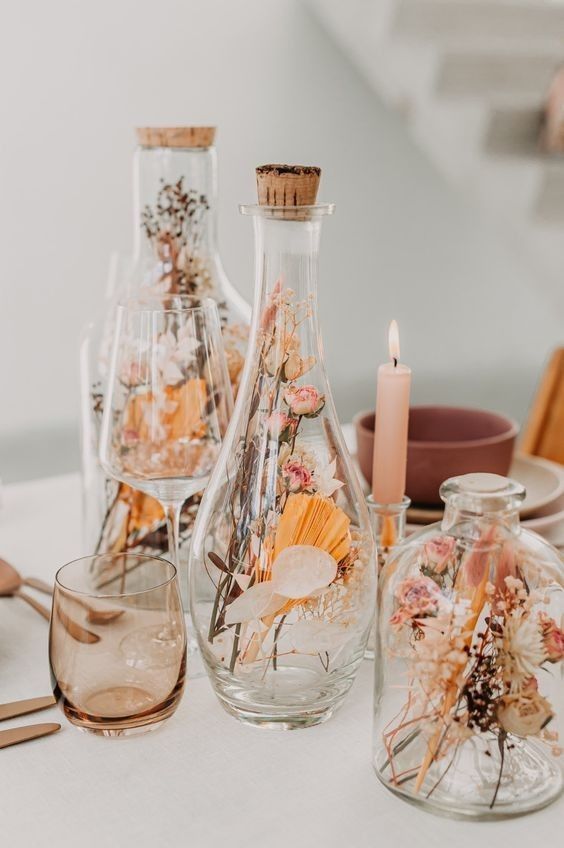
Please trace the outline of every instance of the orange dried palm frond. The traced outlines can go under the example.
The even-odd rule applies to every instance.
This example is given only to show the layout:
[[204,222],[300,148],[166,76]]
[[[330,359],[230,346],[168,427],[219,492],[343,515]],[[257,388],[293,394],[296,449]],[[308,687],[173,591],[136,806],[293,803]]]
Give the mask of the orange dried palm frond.
[[316,494],[290,494],[287,500],[276,531],[274,549],[274,559],[284,548],[294,545],[311,545],[329,552],[338,563],[349,553],[351,540],[350,535],[350,519],[341,508],[337,507],[333,500]]
[[169,413],[163,413],[162,422],[167,429],[168,438],[175,440],[182,438],[200,438],[204,436],[206,431],[205,418],[205,410],[208,398],[206,381],[202,379],[190,379],[178,387],[168,386],[165,391],[168,400],[176,404],[176,408]]

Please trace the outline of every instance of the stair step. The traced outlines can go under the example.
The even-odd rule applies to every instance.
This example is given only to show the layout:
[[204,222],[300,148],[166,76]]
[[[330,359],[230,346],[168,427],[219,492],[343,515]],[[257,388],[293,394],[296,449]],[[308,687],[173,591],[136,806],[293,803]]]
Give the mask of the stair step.
[[564,38],[564,6],[556,3],[540,2],[519,2],[515,0],[501,3],[490,0],[400,0],[393,24],[393,33],[415,39],[424,39],[436,42],[454,42],[463,44],[471,41],[482,44],[486,41],[499,40],[506,44],[512,42],[530,45],[532,41],[561,43]]
[[539,147],[539,135],[542,119],[542,110],[533,108],[497,108],[492,111],[487,123],[484,140],[484,150],[486,154],[494,156],[540,156]]
[[562,56],[531,55],[521,56],[498,54],[464,54],[448,54],[442,58],[439,68],[437,83],[437,91],[441,96],[456,97],[477,97],[489,100],[501,97],[513,97],[540,103],[544,98],[551,80],[562,60]]
[[564,225],[564,156],[555,157],[546,165],[534,211],[535,219],[542,224],[553,225]]

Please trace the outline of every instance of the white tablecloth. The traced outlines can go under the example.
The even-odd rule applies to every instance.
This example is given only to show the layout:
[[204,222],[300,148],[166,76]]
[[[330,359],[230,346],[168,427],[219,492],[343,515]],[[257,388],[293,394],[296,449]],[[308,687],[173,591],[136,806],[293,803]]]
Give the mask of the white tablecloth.
[[[80,734],[54,709],[1,724],[1,728],[39,721],[62,721],[63,729],[58,735],[0,751],[0,848],[34,848],[41,845],[74,848],[198,848],[202,846],[233,848],[359,848],[391,845],[395,848],[476,848],[476,844],[522,847],[561,845],[564,801],[524,819],[479,824],[438,819],[398,800],[380,785],[370,765],[372,664],[365,662],[342,710],[323,726],[287,733],[245,727],[223,712],[205,678],[189,682],[178,712],[160,729],[144,736],[125,739],[106,739]],[[84,552],[80,537],[80,495],[77,475],[7,486],[0,516],[0,552],[26,575],[52,579],[57,567]],[[18,599],[0,598],[0,702],[48,694],[47,623]]]

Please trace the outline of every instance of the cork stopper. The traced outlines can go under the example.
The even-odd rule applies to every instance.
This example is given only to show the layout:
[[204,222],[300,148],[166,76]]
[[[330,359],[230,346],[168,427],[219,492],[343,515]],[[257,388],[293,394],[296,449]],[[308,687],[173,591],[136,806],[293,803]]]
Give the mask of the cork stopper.
[[310,166],[275,164],[268,164],[256,168],[258,199],[259,205],[283,207],[294,207],[315,205],[321,172],[320,167]]
[[194,126],[190,127],[143,127],[135,129],[138,142],[141,146],[148,147],[191,148],[204,148],[213,145],[216,131],[216,127],[205,127]]

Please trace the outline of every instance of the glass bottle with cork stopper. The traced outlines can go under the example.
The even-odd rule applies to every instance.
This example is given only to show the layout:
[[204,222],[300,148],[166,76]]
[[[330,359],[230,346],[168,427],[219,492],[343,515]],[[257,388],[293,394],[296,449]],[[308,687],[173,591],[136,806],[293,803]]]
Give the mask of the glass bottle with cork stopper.
[[268,165],[257,168],[258,205],[241,207],[242,214],[252,216],[255,225],[256,289],[249,349],[232,422],[196,521],[191,552],[191,610],[201,652],[214,688],[224,708],[240,720],[254,725],[287,728],[301,727],[327,720],[346,696],[362,658],[374,610],[376,578],[373,545],[364,498],[342,436],[324,368],[317,315],[317,284],[319,243],[322,219],[333,212],[333,205],[316,201],[321,169],[307,166]]
[[[166,523],[160,505],[149,496],[109,479],[101,469],[98,458],[98,447],[104,400],[104,390],[116,303],[125,296],[142,293],[155,297],[177,294],[212,298],[218,303],[231,382],[236,392],[247,346],[250,309],[228,279],[223,268],[217,244],[217,157],[214,145],[215,127],[147,127],[136,129],[138,144],[133,161],[134,237],[132,259],[121,259],[100,319],[88,325],[81,344],[81,399],[83,506],[86,545],[97,553],[133,550],[159,555],[167,553]],[[194,519],[201,496],[197,495],[187,501],[182,513],[181,546],[185,556]]]

